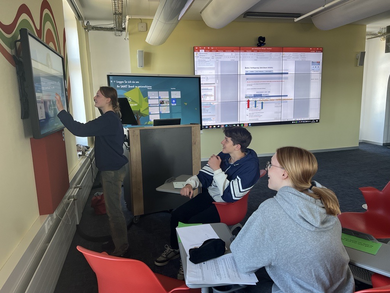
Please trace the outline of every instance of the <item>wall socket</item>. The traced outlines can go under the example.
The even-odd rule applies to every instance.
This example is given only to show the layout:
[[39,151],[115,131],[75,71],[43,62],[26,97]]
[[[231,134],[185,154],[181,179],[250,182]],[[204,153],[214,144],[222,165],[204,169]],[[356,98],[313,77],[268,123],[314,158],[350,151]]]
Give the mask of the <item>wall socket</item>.
[[139,32],[143,32],[147,31],[147,23],[141,22],[139,23],[138,24],[138,30]]

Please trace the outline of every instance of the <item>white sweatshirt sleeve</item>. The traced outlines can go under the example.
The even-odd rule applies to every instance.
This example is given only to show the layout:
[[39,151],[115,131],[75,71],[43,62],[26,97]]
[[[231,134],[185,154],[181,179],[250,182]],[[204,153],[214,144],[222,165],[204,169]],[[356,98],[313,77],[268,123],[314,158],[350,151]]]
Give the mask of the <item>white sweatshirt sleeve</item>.
[[193,189],[200,187],[201,187],[201,184],[197,176],[198,175],[195,175],[191,177],[185,182],[185,184],[189,184],[191,185]]

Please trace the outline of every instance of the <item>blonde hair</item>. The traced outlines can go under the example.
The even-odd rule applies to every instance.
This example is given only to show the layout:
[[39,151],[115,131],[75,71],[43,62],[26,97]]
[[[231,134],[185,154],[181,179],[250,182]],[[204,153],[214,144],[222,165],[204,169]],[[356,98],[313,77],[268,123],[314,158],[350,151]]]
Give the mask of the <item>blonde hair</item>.
[[[333,215],[337,215],[341,213],[338,199],[334,192],[327,188],[323,187],[319,188],[312,185],[312,179],[318,169],[318,164],[314,155],[310,152],[304,149],[296,147],[283,147],[276,150],[276,157],[281,167],[286,170],[294,188],[316,199],[320,199],[324,205],[327,214]],[[312,192],[309,191],[310,188]]]

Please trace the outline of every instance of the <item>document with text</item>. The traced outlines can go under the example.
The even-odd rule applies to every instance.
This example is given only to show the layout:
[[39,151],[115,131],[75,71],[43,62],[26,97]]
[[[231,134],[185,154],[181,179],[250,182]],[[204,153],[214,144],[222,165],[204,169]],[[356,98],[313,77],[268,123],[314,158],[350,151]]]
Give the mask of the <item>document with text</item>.
[[228,284],[232,284],[255,285],[258,280],[254,273],[248,274],[244,274],[239,272],[238,270],[232,254],[228,253],[220,257],[202,263],[196,264],[192,263],[188,258],[187,261],[187,268],[186,281],[187,285],[204,284],[217,285]]
[[215,231],[213,229],[210,224],[203,224],[201,225],[197,225],[184,227],[180,227],[176,228],[180,241],[183,245],[187,255],[189,255],[189,249],[197,247],[200,247],[203,243],[205,241],[212,238],[219,238]]
[[254,273],[248,274],[244,274],[239,272],[232,254],[228,253],[220,257],[204,262],[197,264],[192,263],[189,259],[189,249],[201,246],[204,241],[211,238],[219,238],[217,234],[211,226],[210,224],[202,224],[204,225],[199,225],[176,228],[180,241],[183,246],[187,256],[187,268],[185,273],[187,285],[200,285],[204,284],[213,285],[236,284],[253,285],[259,281]]

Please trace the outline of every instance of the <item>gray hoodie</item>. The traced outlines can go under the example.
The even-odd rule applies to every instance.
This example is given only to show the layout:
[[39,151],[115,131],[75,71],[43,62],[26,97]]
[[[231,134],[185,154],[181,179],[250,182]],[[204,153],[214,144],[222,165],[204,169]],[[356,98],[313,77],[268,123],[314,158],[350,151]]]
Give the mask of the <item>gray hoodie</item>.
[[263,202],[259,207],[250,217],[241,231],[231,245],[231,250],[240,272],[254,272],[263,266],[274,282],[272,292],[300,292],[325,292],[330,293],[334,292],[347,293],[354,292],[354,279],[348,265],[349,257],[341,241],[341,225],[337,217],[327,214],[321,200],[317,200],[290,187],[282,187],[274,197]]

